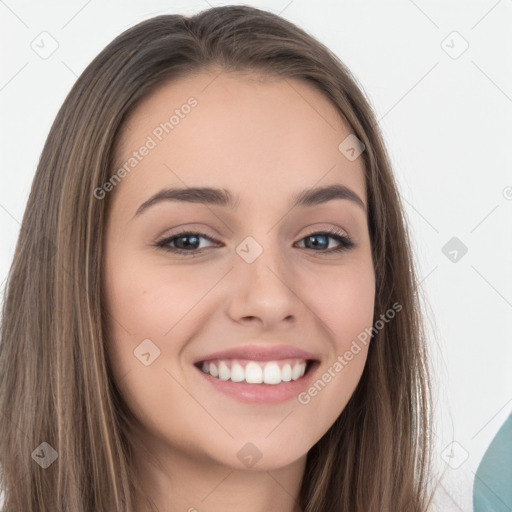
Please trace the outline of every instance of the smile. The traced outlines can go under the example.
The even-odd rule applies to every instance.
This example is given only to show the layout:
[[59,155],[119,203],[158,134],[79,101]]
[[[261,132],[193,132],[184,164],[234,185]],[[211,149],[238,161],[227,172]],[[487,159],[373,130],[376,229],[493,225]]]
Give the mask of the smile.
[[276,385],[297,380],[304,376],[308,365],[308,361],[298,358],[275,361],[262,361],[226,359],[211,360],[198,363],[197,367],[210,376],[223,381],[228,381],[239,383]]
[[292,345],[277,344],[264,346],[260,344],[247,344],[197,357],[192,363],[201,377],[200,381],[206,384],[208,390],[218,393],[240,402],[265,405],[277,404],[296,399],[299,394],[306,389],[315,376],[320,365],[319,355],[301,349]]

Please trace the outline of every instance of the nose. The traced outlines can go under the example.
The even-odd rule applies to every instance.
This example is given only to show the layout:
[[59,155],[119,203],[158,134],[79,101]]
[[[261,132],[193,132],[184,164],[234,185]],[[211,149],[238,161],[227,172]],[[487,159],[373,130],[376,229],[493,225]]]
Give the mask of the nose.
[[235,257],[235,267],[231,275],[232,282],[230,294],[229,314],[233,320],[239,323],[259,323],[266,329],[274,329],[279,327],[294,324],[304,313],[305,306],[296,289],[298,280],[294,277],[293,270],[278,251],[265,248],[261,254],[251,263],[241,257]]

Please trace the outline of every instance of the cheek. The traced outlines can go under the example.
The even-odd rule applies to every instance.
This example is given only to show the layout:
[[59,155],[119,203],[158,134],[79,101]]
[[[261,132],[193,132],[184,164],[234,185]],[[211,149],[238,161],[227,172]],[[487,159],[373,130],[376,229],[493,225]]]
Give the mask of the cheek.
[[316,275],[314,288],[308,287],[311,291],[309,295],[312,308],[321,322],[327,338],[330,339],[330,350],[318,373],[318,378],[298,399],[313,416],[324,418],[326,424],[331,424],[342,411],[353,393],[359,381],[365,365],[368,351],[369,337],[365,330],[371,329],[374,313],[375,283],[373,270],[370,265],[361,264],[335,268],[331,274]]
[[[127,250],[116,250],[122,257],[107,258],[105,268],[105,283],[108,330],[106,345],[111,368],[117,382],[132,410],[141,408],[137,400],[152,400],[156,396],[173,396],[176,400],[184,392],[164,370],[172,372],[178,371],[180,356],[196,324],[194,319],[201,310],[201,300],[218,279],[218,273],[196,271],[176,265],[172,268],[168,265],[147,260]],[[149,357],[149,365],[145,366],[143,356],[149,351]],[[162,385],[161,393],[156,395],[154,390]],[[151,405],[157,410],[162,406],[156,403]]]
[[[165,268],[145,263],[138,257],[125,250],[116,250],[108,253],[105,262],[105,294],[108,330],[106,342],[108,355],[112,370],[116,376],[118,384],[122,382],[122,388],[130,383],[144,381],[170,357],[174,357],[181,347],[167,342],[171,334],[166,336],[186,313],[185,308],[194,299],[193,287],[185,286],[184,279],[180,280],[179,274],[172,280],[165,272]],[[151,366],[145,366],[142,357],[149,350]],[[130,392],[127,396],[136,396]]]
[[[180,423],[162,411],[162,397],[173,397],[176,409],[183,410],[190,406],[186,395],[166,371],[173,373],[172,364],[178,358],[186,339],[177,332],[187,321],[187,314],[205,293],[201,278],[192,272],[170,271],[167,266],[150,264],[139,257],[133,257],[127,252],[118,251],[123,257],[106,260],[105,284],[108,327],[106,344],[110,365],[120,392],[132,412],[149,426],[156,420],[151,411],[160,411],[160,421],[179,429]],[[149,353],[149,361],[144,362],[144,353]]]
[[143,264],[141,260],[127,258],[110,267],[107,288],[108,305],[109,311],[121,327],[114,322],[114,329],[126,338],[126,331],[130,332],[133,340],[148,338],[162,339],[200,300],[204,294],[206,286],[200,273],[188,272],[177,270],[170,272],[168,267],[161,265]]
[[331,272],[317,273],[313,282],[305,288],[310,290],[308,297],[324,327],[335,348],[339,351],[344,350],[357,335],[367,327],[371,326],[373,320],[375,293],[375,283],[373,269],[367,264],[341,266]]

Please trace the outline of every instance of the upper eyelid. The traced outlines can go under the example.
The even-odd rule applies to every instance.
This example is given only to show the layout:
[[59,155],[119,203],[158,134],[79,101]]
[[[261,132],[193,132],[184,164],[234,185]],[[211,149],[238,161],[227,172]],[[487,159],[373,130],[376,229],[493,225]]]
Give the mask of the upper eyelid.
[[[197,235],[202,238],[205,238],[214,243],[219,243],[215,236],[210,235],[200,230],[188,229],[183,229],[185,230],[164,237],[157,241],[155,245],[165,245],[173,240],[182,236],[191,235]],[[297,241],[300,242],[306,237],[318,234],[326,235],[333,238],[340,237],[346,239],[349,243],[354,244],[354,241],[350,235],[340,228],[330,227],[332,228],[321,229],[315,229],[301,236]]]
[[[158,240],[163,240],[186,234],[197,234],[208,237],[215,240],[217,236],[209,231],[208,228],[201,227],[196,228],[192,226],[192,227],[179,228],[181,230],[171,234],[158,237]],[[302,229],[307,229],[307,232],[301,237],[309,236],[313,234],[324,233],[342,235],[348,238],[352,238],[352,237],[347,230],[338,226],[322,227],[318,228],[308,226]]]

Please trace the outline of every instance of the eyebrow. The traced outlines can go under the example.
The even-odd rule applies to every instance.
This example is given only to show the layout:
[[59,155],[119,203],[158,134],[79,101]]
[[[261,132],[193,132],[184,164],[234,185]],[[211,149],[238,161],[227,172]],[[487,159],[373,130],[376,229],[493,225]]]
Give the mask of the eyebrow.
[[[160,190],[139,206],[134,216],[137,216],[152,206],[165,201],[173,201],[215,205],[229,208],[233,210],[237,208],[239,204],[239,199],[226,189],[206,187],[189,187],[187,188],[168,188]],[[366,206],[360,197],[352,189],[340,184],[318,187],[304,190],[292,196],[289,206],[289,210],[295,207],[310,207],[319,205],[334,200],[348,200],[359,206],[366,214]]]

